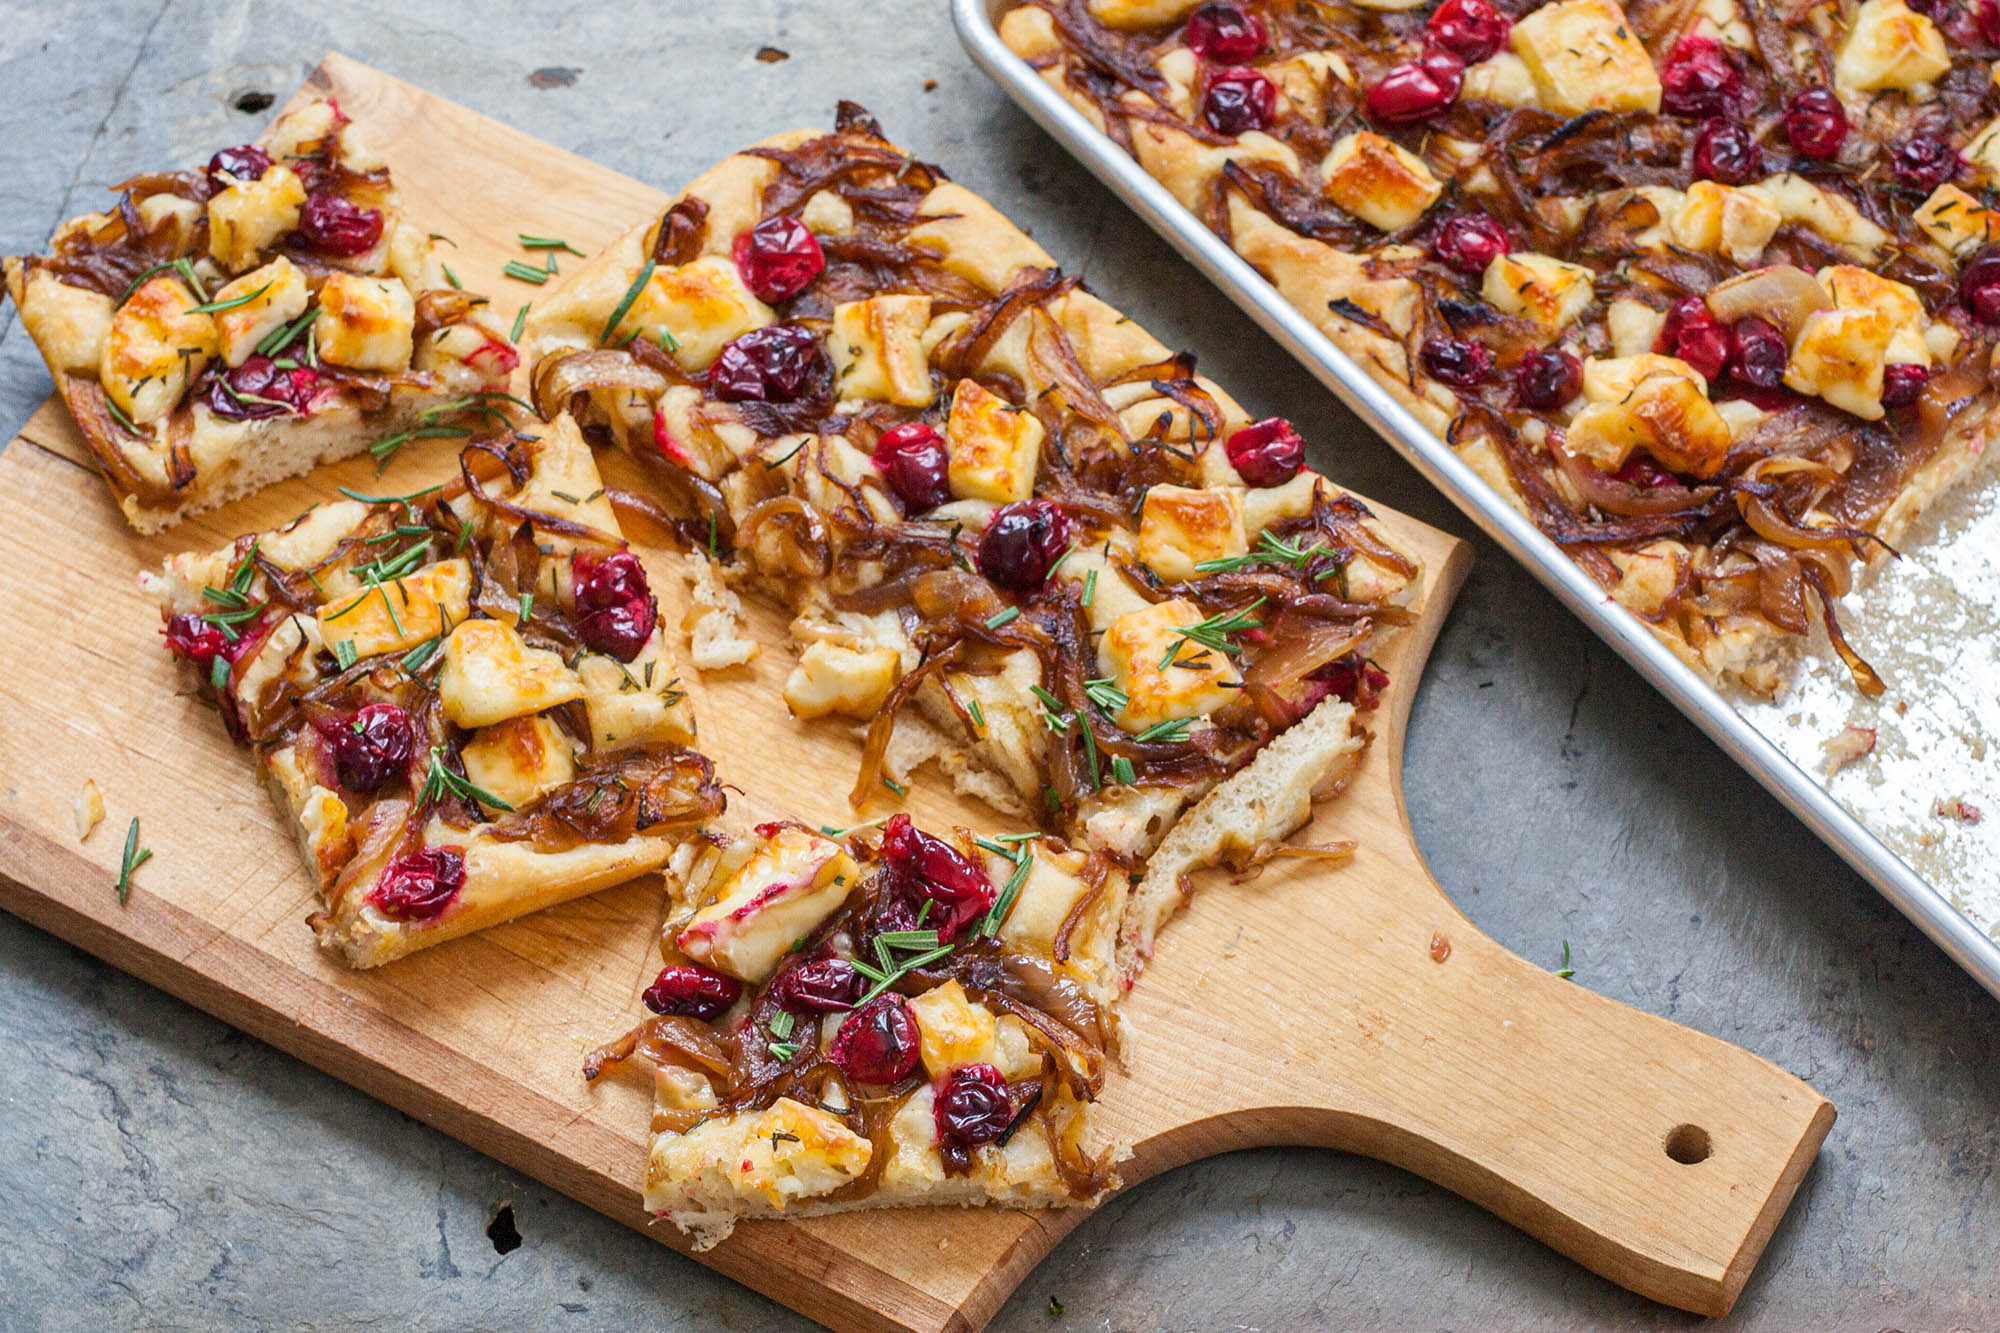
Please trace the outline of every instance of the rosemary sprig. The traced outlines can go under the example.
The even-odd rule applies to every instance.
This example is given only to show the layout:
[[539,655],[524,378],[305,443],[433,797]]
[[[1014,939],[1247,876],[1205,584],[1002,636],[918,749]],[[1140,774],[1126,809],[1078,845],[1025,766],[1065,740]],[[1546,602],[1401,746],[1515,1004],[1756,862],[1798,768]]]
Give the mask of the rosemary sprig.
[[265,336],[255,347],[256,354],[269,357],[292,342],[303,331],[317,319],[318,310],[310,307],[294,320],[281,326]]
[[121,868],[116,887],[118,900],[122,906],[128,902],[133,872],[153,855],[151,849],[138,846],[139,820],[135,815],[129,825],[123,851]]
[[430,748],[428,772],[419,797],[420,804],[433,805],[447,793],[505,812],[512,812],[514,807],[451,770],[445,763],[443,747],[435,746]]
[[649,281],[656,267],[656,261],[649,258],[641,268],[634,280],[612,312],[599,339],[600,343],[608,342]]
[[212,314],[224,312],[247,305],[257,300],[270,290],[272,284],[268,283],[255,291],[236,298],[202,304],[188,308],[185,313],[192,314]]
[[1304,536],[1288,540],[1275,536],[1267,530],[1259,534],[1258,548],[1241,555],[1208,560],[1197,563],[1196,570],[1203,573],[1232,572],[1256,564],[1283,564],[1302,571],[1313,558],[1323,555],[1332,556],[1333,551],[1322,542],[1306,545]]
[[1016,864],[1016,869],[1002,889],[980,926],[980,933],[990,938],[996,936],[1032,870],[1034,859],[1032,854],[1023,854]]
[[1124,710],[1129,704],[1129,695],[1115,684],[1111,677],[1087,679],[1085,683],[1086,695],[1095,706],[1107,714],[1115,714]]
[[1168,650],[1159,663],[1159,670],[1165,670],[1174,660],[1183,646],[1189,642],[1229,655],[1240,655],[1241,647],[1230,642],[1227,636],[1260,627],[1261,622],[1250,615],[1268,599],[1261,596],[1246,607],[1236,611],[1211,616],[1192,626],[1178,627],[1173,631]]

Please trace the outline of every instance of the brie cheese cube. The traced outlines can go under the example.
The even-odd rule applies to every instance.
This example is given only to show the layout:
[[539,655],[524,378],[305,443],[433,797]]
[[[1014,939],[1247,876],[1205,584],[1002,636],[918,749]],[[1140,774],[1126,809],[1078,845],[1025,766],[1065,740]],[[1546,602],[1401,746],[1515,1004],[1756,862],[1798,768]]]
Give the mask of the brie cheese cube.
[[1692,182],[1670,226],[1675,241],[1686,248],[1727,255],[1733,262],[1747,266],[1755,263],[1785,218],[1784,213],[1765,196],[1747,189],[1737,189],[1712,181]]
[[1247,550],[1245,527],[1236,495],[1224,487],[1193,489],[1168,484],[1150,487],[1142,502],[1138,550],[1142,561],[1169,584],[1197,578],[1199,563],[1244,554]]
[[1537,88],[1534,77],[1526,63],[1511,51],[1501,51],[1489,59],[1469,66],[1465,71],[1462,92],[1463,98],[1493,102],[1510,107],[1520,107],[1536,104]]
[[725,1174],[739,1195],[761,1195],[772,1207],[782,1209],[794,1201],[813,1198],[832,1192],[865,1172],[875,1150],[870,1139],[851,1130],[838,1116],[788,1097],[781,1097],[750,1122],[739,1153],[732,1154]]
[[953,979],[908,1001],[920,1033],[922,1063],[933,1079],[965,1064],[986,1063],[997,1038],[997,1019],[991,1011],[970,1002],[959,982]]
[[24,323],[35,330],[35,342],[56,378],[70,371],[98,371],[112,319],[112,297],[69,285],[47,270],[32,268],[25,274],[25,288],[19,306]]
[[606,341],[615,346],[629,334],[665,345],[677,362],[690,371],[706,370],[726,343],[741,335],[776,322],[776,314],[744,285],[734,264],[727,256],[705,255],[681,266],[656,268]]
[[1961,154],[1964,159],[1975,167],[1988,183],[2000,179],[2000,116],[1976,133]]
[[931,297],[924,295],[888,295],[836,305],[827,341],[835,374],[837,398],[870,398],[906,406],[926,406],[933,397],[930,371],[922,337],[930,319]]
[[467,780],[517,810],[523,809],[548,792],[572,782],[575,774],[574,751],[569,738],[546,716],[528,714],[481,729],[460,750]]
[[1845,248],[1859,262],[1874,262],[1891,240],[1888,233],[1860,213],[1846,198],[1820,188],[1801,176],[1787,172],[1740,188],[1741,192],[1757,196],[1777,209],[1785,222],[1803,223],[1824,238]]
[[1340,208],[1383,231],[1394,231],[1414,223],[1439,197],[1444,187],[1424,161],[1392,141],[1368,131],[1356,131],[1339,140],[1328,153],[1322,165],[1323,189]]
[[1633,357],[1589,360],[1585,364],[1584,393],[1588,403],[1568,427],[1565,444],[1568,453],[1588,459],[1609,473],[1622,467],[1634,449],[1642,449],[1670,470],[1707,477],[1720,467],[1732,440],[1728,425],[1707,396],[1705,379],[1692,367],[1675,358],[1644,352]]
[[900,653],[888,647],[850,648],[822,640],[808,644],[783,687],[783,699],[794,716],[805,720],[836,712],[864,720],[874,716],[897,679],[901,661]]
[[1894,329],[1889,316],[1871,306],[1814,311],[1807,318],[1796,337],[1784,379],[1786,385],[1801,393],[1815,394],[1825,401],[1866,420],[1878,420],[1884,415],[1881,397],[1887,351]]
[[178,277],[162,274],[146,282],[112,314],[99,361],[99,380],[108,398],[135,424],[145,426],[168,416],[178,404],[190,381],[205,367],[218,349],[215,325],[210,315],[194,311],[201,302]]
[[1974,248],[1988,243],[2000,234],[2000,214],[1984,206],[1973,195],[1948,182],[1939,186],[1912,214],[1913,221],[1938,245],[1956,257]]
[[1552,334],[1564,329],[1585,311],[1594,299],[1593,270],[1532,252],[1497,255],[1488,265],[1482,280],[1483,299],[1504,313],[1528,318]]
[[502,621],[482,618],[464,621],[455,628],[445,642],[438,687],[445,715],[455,724],[468,728],[488,727],[508,719],[536,713],[585,696],[584,685],[555,652],[528,647],[512,627]]
[[1044,427],[1031,411],[1015,408],[971,379],[962,379],[957,383],[947,423],[949,489],[955,498],[984,500],[1000,503],[1029,499],[1039,464]]
[[860,870],[841,844],[796,825],[779,825],[709,903],[697,911],[676,938],[677,947],[695,961],[753,984],[762,982],[797,941],[805,938],[838,908],[860,880]]
[[[1085,859],[1080,852],[1054,853],[1043,840],[1026,847],[1034,853],[1031,867],[997,936],[1005,944],[1033,954],[1051,955],[1057,938],[1067,920],[1091,886],[1078,874]],[[1010,872],[1004,863],[994,869]]]
[[1887,364],[1930,365],[1931,353],[1926,340],[1926,317],[1921,299],[1913,288],[1856,266],[1840,265],[1823,268],[1814,276],[1828,291],[1836,308],[1867,307],[1887,317],[1892,330],[1885,354]]
[[407,650],[447,632],[469,615],[470,567],[462,558],[440,562],[395,581],[367,586],[322,605],[317,615],[322,640],[331,651],[340,640],[351,641],[359,658]]
[[1114,719],[1121,728],[1137,733],[1164,721],[1201,717],[1233,699],[1241,679],[1230,656],[1180,636],[1176,631],[1203,623],[1204,614],[1192,601],[1177,597],[1121,615],[1103,636],[1099,650],[1100,673],[1110,676],[1129,701]]
[[210,256],[227,272],[238,273],[254,265],[260,253],[297,226],[307,193],[302,182],[290,168],[278,162],[256,180],[237,180],[208,200]]
[[1844,93],[1910,89],[1937,79],[1950,70],[1950,57],[1944,41],[1930,18],[1909,9],[1901,0],[1864,0],[1855,14],[1846,39],[1834,62],[1835,84]]
[[598,751],[654,741],[692,746],[697,738],[693,708],[668,655],[658,628],[629,665],[603,655],[587,654],[577,664],[575,671],[584,688],[592,748]]
[[1092,17],[1111,28],[1129,31],[1160,27],[1179,22],[1198,6],[1199,0],[1090,0],[1087,7]]
[[341,272],[330,275],[319,288],[319,311],[313,326],[319,358],[329,363],[357,370],[391,372],[407,369],[412,357],[415,308],[411,292],[399,281]]
[[299,317],[306,308],[310,297],[304,275],[287,257],[279,256],[269,263],[226,284],[214,294],[214,303],[221,304],[245,298],[242,304],[216,313],[213,317],[219,336],[221,355],[229,367],[241,366],[264,338]]
[[1540,105],[1563,116],[1574,116],[1590,110],[1659,112],[1662,87],[1653,63],[1614,0],[1560,0],[1532,12],[1514,24],[1510,42],[1536,81]]

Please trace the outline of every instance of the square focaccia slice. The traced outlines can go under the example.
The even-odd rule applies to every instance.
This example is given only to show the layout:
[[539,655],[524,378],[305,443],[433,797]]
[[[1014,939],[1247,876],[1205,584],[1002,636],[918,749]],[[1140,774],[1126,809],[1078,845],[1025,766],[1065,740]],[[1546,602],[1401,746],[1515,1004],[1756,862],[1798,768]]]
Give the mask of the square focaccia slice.
[[385,164],[331,100],[310,103],[279,118],[260,142],[221,150],[202,168],[144,174],[121,183],[116,207],[63,222],[45,254],[4,259],[7,288],[59,391],[131,526],[147,533],[310,468],[445,423],[502,389],[518,361],[506,323],[448,278],[425,229],[405,215]]
[[[635,228],[540,304],[523,342],[542,411],[575,411],[591,438],[623,449],[648,472],[696,558],[789,604],[801,653],[784,695],[796,717],[848,716],[869,724],[855,807],[880,799],[926,759],[998,809],[1149,870],[1128,920],[1121,956],[1135,970],[1196,867],[1269,855],[1351,771],[1362,745],[1358,722],[1384,684],[1368,649],[1420,596],[1423,571],[1363,502],[1304,466],[1305,443],[1283,419],[1252,420],[1225,391],[1082,286],[991,205],[883,139],[874,123],[850,105],[834,133],[790,132],[728,159],[699,178],[657,220]],[[699,667],[741,660],[741,635],[710,632],[724,599],[696,597],[714,610],[692,630]]]
[[693,749],[695,723],[661,632],[644,569],[622,540],[588,448],[568,421],[528,436],[469,446],[457,481],[401,498],[357,497],[317,506],[286,527],[204,554],[179,554],[147,581],[161,605],[167,644],[254,759],[297,839],[324,906],[310,918],[321,944],[355,967],[373,967],[418,949],[658,870],[678,843],[724,807],[709,761]]
[[800,1216],[858,1208],[946,1204],[1030,1207],[1092,1203],[1116,1183],[1110,1168],[1124,1149],[1099,1142],[1090,1107],[1102,1085],[1119,987],[1114,952],[1125,878],[1108,858],[1036,833],[979,839],[964,828],[936,837],[896,814],[883,827],[843,831],[780,822],[678,851],[668,872],[671,906],[662,945],[667,964],[642,998],[655,1015],[586,1063],[590,1079],[635,1058],[654,1067],[656,1106],[645,1186],[646,1206],[709,1246],[744,1217]]

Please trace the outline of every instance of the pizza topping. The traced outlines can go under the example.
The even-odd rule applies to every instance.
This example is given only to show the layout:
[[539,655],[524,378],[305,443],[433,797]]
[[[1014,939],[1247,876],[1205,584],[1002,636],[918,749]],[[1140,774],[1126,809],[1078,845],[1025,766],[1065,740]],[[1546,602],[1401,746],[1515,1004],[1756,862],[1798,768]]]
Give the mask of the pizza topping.
[[760,299],[774,305],[799,294],[813,282],[826,267],[822,247],[809,230],[796,218],[782,215],[768,218],[736,237],[730,254],[745,285]]
[[1942,138],[1932,133],[1920,132],[1911,135],[1896,146],[1891,155],[1891,171],[1897,183],[1911,189],[1931,191],[1955,177],[1962,165],[1959,154]]
[[1990,246],[1975,253],[1965,264],[1960,276],[1959,299],[1964,308],[1985,324],[2000,324],[2000,246]]
[[1511,21],[1487,0],[1445,0],[1433,12],[1426,25],[1429,39],[1444,49],[1451,52],[1468,66],[1491,59],[1506,43],[1512,26]]
[[453,847],[424,848],[388,864],[366,896],[368,901],[382,915],[396,921],[428,922],[436,919],[447,910],[467,881],[462,848]]
[[1916,404],[1921,398],[1931,378],[1931,371],[1927,366],[1911,363],[1898,363],[1885,366],[1881,402],[1886,407],[1906,407]]
[[273,165],[273,159],[265,149],[255,144],[246,144],[220,150],[211,157],[206,169],[206,179],[211,193],[219,192],[237,180],[259,180]]
[[655,1014],[668,1014],[710,1021],[720,1017],[739,1000],[743,985],[736,979],[705,968],[688,965],[672,965],[664,968],[642,995],[642,1003]]
[[1008,1095],[1008,1080],[990,1064],[967,1064],[951,1070],[939,1079],[934,1094],[934,1114],[940,1146],[960,1151],[1003,1138],[1018,1114]]
[[1235,64],[1253,59],[1262,50],[1266,40],[1265,28],[1260,19],[1228,3],[1203,3],[1189,18],[1182,37],[1186,44],[1201,60]]
[[907,815],[892,815],[883,833],[882,856],[893,874],[933,908],[925,917],[936,931],[939,942],[950,942],[992,907],[998,891],[982,869],[949,844],[917,829]]
[[1523,407],[1536,411],[1554,411],[1571,401],[1580,393],[1582,384],[1582,364],[1576,356],[1561,348],[1531,349],[1523,355],[1515,368],[1514,377],[1517,397]]
[[299,364],[285,370],[271,357],[251,355],[239,366],[208,376],[202,400],[214,415],[229,420],[259,419],[289,413],[308,413],[320,387],[320,373]]
[[1731,185],[1747,184],[1763,173],[1761,150],[1747,127],[1739,122],[1715,118],[1703,124],[1696,137],[1692,166],[1697,177]]
[[1215,131],[1231,135],[1269,128],[1277,113],[1278,93],[1276,85],[1260,71],[1246,67],[1227,67],[1208,75],[1202,103],[1203,120]]
[[1678,39],[1658,72],[1662,88],[1660,109],[1671,115],[1700,120],[1730,115],[1742,90],[1742,78],[1724,47],[1716,38],[1691,32]]
[[852,1008],[862,989],[862,978],[851,962],[843,958],[827,956],[803,961],[780,972],[772,983],[771,994],[785,1009],[821,1013],[841,1012]]
[[164,631],[167,648],[176,656],[191,663],[205,677],[218,655],[227,658],[230,642],[222,626],[192,612],[184,612],[171,616]]
[[1305,465],[1305,443],[1286,418],[1273,417],[1258,421],[1232,432],[1225,441],[1225,452],[1230,463],[1247,485],[1260,488],[1278,487],[1292,481]]
[[998,587],[1019,593],[1032,593],[1040,590],[1071,542],[1069,519],[1058,506],[1042,498],[1010,502],[996,511],[982,534],[978,549],[978,571]]
[[709,368],[709,385],[715,396],[725,402],[789,403],[823,391],[828,373],[819,338],[810,330],[796,325],[775,325],[751,330],[725,343]]
[[333,754],[336,772],[343,788],[353,793],[373,793],[398,776],[407,774],[414,748],[414,730],[407,711],[391,703],[367,704],[348,717],[334,719],[320,729]]
[[1728,360],[1731,347],[1731,331],[1716,316],[1702,297],[1689,297],[1677,303],[1669,310],[1654,349],[1685,363],[1711,383],[1720,377]]
[[1456,338],[1434,337],[1425,340],[1420,349],[1420,356],[1426,373],[1444,383],[1463,388],[1474,387],[1491,379],[1495,368],[1493,355],[1489,349],[1479,342]]
[[1395,66],[1367,90],[1366,103],[1370,116],[1385,123],[1400,124],[1427,119],[1445,110],[1459,97],[1464,74],[1464,61],[1449,50],[1434,49],[1424,52],[1418,59]]
[[1493,262],[1511,249],[1511,240],[1505,227],[1483,211],[1456,214],[1445,220],[1431,241],[1432,253],[1439,261],[1457,272],[1470,276],[1482,276]]
[[920,1057],[920,1032],[907,1000],[894,992],[880,995],[844,1018],[828,1051],[828,1058],[852,1083],[882,1085],[897,1083],[915,1071]]
[[1788,138],[1794,150],[1806,157],[1827,160],[1838,156],[1848,131],[1848,121],[1844,106],[1832,91],[1823,87],[1811,87],[1796,93],[1786,105],[1785,127]]
[[332,256],[351,257],[371,249],[382,237],[385,215],[378,209],[360,207],[339,193],[323,191],[308,196],[301,210],[298,225],[300,240],[309,248]]
[[909,514],[922,513],[946,503],[951,497],[948,475],[949,461],[943,438],[935,428],[925,421],[903,423],[886,431],[877,440],[873,460]]

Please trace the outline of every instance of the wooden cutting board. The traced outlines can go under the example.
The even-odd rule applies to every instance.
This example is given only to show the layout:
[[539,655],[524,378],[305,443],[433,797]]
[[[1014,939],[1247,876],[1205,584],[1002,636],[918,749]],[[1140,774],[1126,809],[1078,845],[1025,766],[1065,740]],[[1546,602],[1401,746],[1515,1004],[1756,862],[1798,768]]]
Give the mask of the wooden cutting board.
[[[1104,1121],[1137,1144],[1128,1183],[1210,1154],[1259,1144],[1318,1144],[1386,1158],[1464,1194],[1611,1279],[1661,1301],[1713,1315],[1728,1311],[1833,1121],[1834,1107],[1803,1082],[1748,1052],[1598,996],[1517,958],[1480,934],[1434,885],[1411,838],[1400,795],[1400,751],[1416,678],[1470,559],[1464,545],[1386,509],[1380,512],[1428,564],[1422,616],[1383,656],[1394,680],[1357,782],[1294,841],[1360,840],[1351,864],[1282,857],[1245,883],[1213,874],[1130,997],[1134,1066],[1106,1089]],[[659,965],[660,883],[652,877],[368,973],[346,972],[317,954],[304,920],[314,897],[264,795],[210,711],[179,695],[154,612],[133,579],[169,553],[280,523],[338,486],[406,492],[450,471],[449,444],[410,447],[382,479],[365,458],[274,489],[150,540],[121,523],[65,414],[46,404],[0,458],[0,905],[674,1247],[678,1233],[649,1225],[638,1200],[650,1095],[638,1080],[589,1090],[578,1073],[583,1054],[641,1017],[636,995]],[[499,278],[519,232],[563,237],[592,250],[665,203],[659,193],[336,55],[302,91],[333,93],[390,162],[412,214],[453,242],[452,268],[509,314],[535,290]],[[700,1259],[799,1310],[841,1328],[977,1329],[1081,1214],[948,1210],[750,1224]],[[782,612],[756,607],[753,629],[769,649],[752,668],[692,682],[705,749],[733,785],[730,818],[853,822],[844,802],[859,746],[847,727],[791,722],[778,697],[789,659]],[[922,784],[907,805],[921,823],[1002,823]],[[127,822],[136,814],[152,851],[124,907],[113,893]],[[75,837],[71,802],[87,777],[103,788],[110,816],[86,843]],[[681,588],[669,553],[646,552],[672,625]]]

